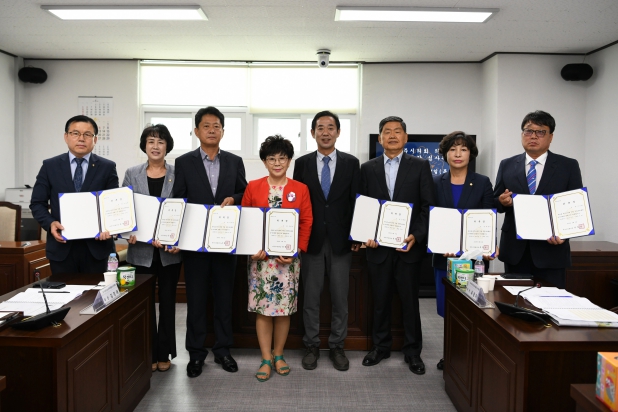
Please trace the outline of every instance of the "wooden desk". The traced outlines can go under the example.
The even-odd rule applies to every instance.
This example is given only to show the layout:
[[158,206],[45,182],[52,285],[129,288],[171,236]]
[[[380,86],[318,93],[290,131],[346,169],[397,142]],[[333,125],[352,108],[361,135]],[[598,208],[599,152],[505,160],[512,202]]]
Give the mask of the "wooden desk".
[[49,266],[49,262],[46,257],[45,242],[37,240],[31,240],[29,246],[21,246],[23,242],[7,241],[0,241],[0,295],[3,295],[16,289],[35,281],[33,273],[36,268],[41,272],[41,277],[46,277],[51,275],[51,271]]
[[[598,351],[614,351],[618,340],[618,329],[602,328],[561,328],[553,324],[550,328],[545,328],[540,322],[530,323],[501,314],[498,309],[480,309],[445,279],[446,293],[446,306],[444,338],[445,367],[444,371],[445,389],[458,411],[560,411],[575,411],[575,402],[568,396],[571,383],[596,383],[596,355]],[[488,300],[513,303],[516,298],[497,284],[495,292],[488,292]]]
[[[7,387],[0,397],[3,411],[129,411],[134,409],[149,389],[151,373],[151,347],[149,302],[153,278],[149,275],[137,275],[136,285],[130,289],[129,293],[96,315],[80,315],[79,311],[93,302],[97,291],[88,291],[68,305],[72,308],[59,328],[48,327],[37,331],[20,331],[10,328],[0,331],[0,375],[7,376]],[[102,275],[57,275],[48,280],[77,284],[95,284],[102,279]],[[0,297],[0,301],[4,301],[23,289]]]
[[572,384],[570,388],[570,394],[576,403],[576,412],[610,412],[612,411],[596,398],[596,384]]
[[604,241],[571,241],[572,267],[566,270],[566,290],[579,296],[585,297],[603,308],[608,309],[618,306],[618,287],[611,284],[612,279],[618,280],[618,244]]

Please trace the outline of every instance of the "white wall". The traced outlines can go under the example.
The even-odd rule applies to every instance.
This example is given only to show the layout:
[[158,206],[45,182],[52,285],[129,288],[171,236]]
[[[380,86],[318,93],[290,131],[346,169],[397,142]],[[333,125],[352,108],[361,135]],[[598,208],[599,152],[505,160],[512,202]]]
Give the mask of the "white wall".
[[402,117],[407,124],[408,134],[447,134],[456,130],[462,130],[467,133],[479,135],[481,131],[481,101],[482,67],[478,64],[366,64],[363,69],[362,90],[362,114],[358,136],[358,156],[362,162],[368,159],[368,135],[378,133],[379,120],[392,115]]
[[2,150],[0,150],[0,200],[4,200],[5,190],[7,188],[15,187],[16,181],[15,149],[16,135],[15,131],[16,127],[16,88],[18,87],[17,72],[17,59],[4,53],[0,53],[0,124],[2,124],[2,136],[0,140],[2,143]]
[[521,143],[521,121],[527,113],[538,109],[550,113],[556,120],[556,128],[550,150],[578,160],[583,174],[585,169],[585,149],[584,139],[586,129],[585,125],[586,95],[587,82],[565,82],[559,74],[563,66],[569,63],[581,62],[581,57],[571,56],[505,55],[498,55],[489,60],[497,59],[497,111],[495,119],[487,120],[496,122],[494,169],[490,176],[495,176],[499,163],[503,159],[524,152]]
[[140,124],[138,102],[138,61],[71,61],[27,60],[25,64],[44,69],[48,75],[48,80],[41,85],[27,84],[24,91],[25,101],[21,136],[24,140],[24,175],[22,183],[33,185],[43,160],[68,151],[63,138],[65,124],[67,120],[78,113],[78,96],[96,96],[113,97],[113,118],[112,133],[110,142],[111,154],[107,157],[116,162],[121,184],[126,169],[143,161],[139,156]]
[[618,242],[618,223],[615,206],[618,202],[618,194],[616,190],[616,153],[618,153],[618,44],[594,54],[586,61],[594,68],[594,76],[587,82],[588,86],[586,97],[586,122],[585,139],[579,140],[580,144],[585,142],[586,173],[584,177],[584,184],[589,188],[590,198],[596,232],[595,240]]

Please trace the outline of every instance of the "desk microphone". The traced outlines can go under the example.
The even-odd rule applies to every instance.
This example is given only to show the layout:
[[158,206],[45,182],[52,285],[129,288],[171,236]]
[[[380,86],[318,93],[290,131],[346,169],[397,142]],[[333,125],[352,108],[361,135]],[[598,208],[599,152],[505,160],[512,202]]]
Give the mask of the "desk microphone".
[[537,284],[529,288],[522,290],[517,294],[515,302],[513,306],[516,307],[518,307],[518,299],[521,293],[525,292],[534,288],[541,288],[541,283],[537,283]]
[[501,302],[494,302],[500,311],[503,314],[518,318],[528,322],[540,320],[544,323],[546,327],[552,326],[547,322],[551,317],[546,313],[524,308],[518,306],[518,299],[520,295],[524,292],[534,288],[540,288],[542,284],[538,283],[537,284],[529,288],[523,290],[518,293],[516,297],[515,302],[513,305]]
[[25,317],[22,321],[14,323],[11,326],[16,329],[27,330],[35,330],[43,328],[50,325],[56,327],[60,326],[60,321],[64,319],[66,315],[69,311],[71,307],[65,307],[51,311],[48,304],[43,286],[40,280],[40,274],[37,269],[34,273],[42,292],[46,308],[46,312],[30,317]]

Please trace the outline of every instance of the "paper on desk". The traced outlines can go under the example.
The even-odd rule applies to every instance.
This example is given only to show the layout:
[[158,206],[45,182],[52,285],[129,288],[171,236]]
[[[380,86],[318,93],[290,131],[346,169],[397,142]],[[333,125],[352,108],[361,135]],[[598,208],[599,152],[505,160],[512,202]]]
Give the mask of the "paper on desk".
[[554,317],[561,319],[579,321],[604,322],[618,323],[618,314],[609,311],[601,308],[595,309],[552,309],[546,310],[547,313]]
[[[0,304],[0,311],[20,311],[24,313],[24,316],[34,316],[38,314],[44,313],[46,311],[46,307],[44,303],[31,303],[11,302],[7,301]],[[58,309],[62,307],[62,304],[54,304],[50,303],[49,306],[50,311]]]
[[[6,302],[23,303],[40,303],[44,304],[45,300],[40,290],[29,288],[24,292],[20,292]],[[45,294],[48,304],[60,304],[61,306],[71,301],[82,294],[81,290],[80,292],[58,293],[47,293]]]
[[599,309],[599,307],[585,298],[573,296],[525,296],[527,301],[536,307],[544,310],[555,309]]
[[[540,288],[533,288],[521,294],[522,297],[537,296],[549,296],[553,297],[558,296],[576,296],[563,289],[559,289],[555,287],[542,287]],[[529,286],[503,286],[507,291],[513,295],[517,295],[520,291],[531,288]]]

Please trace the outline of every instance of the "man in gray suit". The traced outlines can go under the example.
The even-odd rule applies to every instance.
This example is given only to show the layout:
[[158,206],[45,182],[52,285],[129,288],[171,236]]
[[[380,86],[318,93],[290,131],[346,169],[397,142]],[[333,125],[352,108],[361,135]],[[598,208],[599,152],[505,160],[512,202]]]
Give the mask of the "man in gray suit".
[[307,252],[302,254],[302,275],[304,299],[303,308],[303,318],[305,333],[303,340],[307,351],[301,362],[304,369],[316,369],[319,356],[320,302],[325,276],[329,275],[330,291],[332,303],[331,332],[328,342],[330,350],[329,356],[336,370],[345,371],[349,369],[349,362],[343,350],[345,339],[347,335],[349,274],[351,264],[352,250],[358,251],[359,245],[348,241],[355,198],[360,186],[360,171],[358,158],[335,149],[335,144],[340,134],[340,122],[337,115],[328,111],[322,111],[314,116],[311,133],[317,144],[319,150],[296,159],[293,178],[307,185],[310,191],[314,222]]

